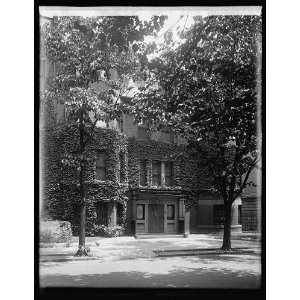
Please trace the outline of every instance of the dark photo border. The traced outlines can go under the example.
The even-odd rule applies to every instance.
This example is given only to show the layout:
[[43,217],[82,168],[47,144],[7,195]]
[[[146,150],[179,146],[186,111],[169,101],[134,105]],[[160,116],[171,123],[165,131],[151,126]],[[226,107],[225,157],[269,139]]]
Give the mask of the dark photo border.
[[[57,299],[57,297],[75,299],[105,299],[108,297],[114,296],[121,299],[125,296],[131,297],[133,296],[142,297],[145,295],[152,297],[176,298],[189,297],[201,299],[224,299],[224,297],[232,300],[237,299],[253,299],[257,300],[266,298],[266,177],[266,101],[266,5],[265,1],[194,1],[170,2],[159,1],[71,1],[63,0],[65,1],[35,1],[34,8],[34,31],[35,37],[34,42],[35,50],[34,61],[35,101],[34,112],[35,124],[34,128],[35,152],[35,178],[34,185],[35,191],[34,210],[34,255],[35,285],[34,289],[35,299]],[[262,211],[261,218],[261,231],[262,249],[261,260],[262,264],[261,285],[260,289],[214,289],[180,288],[40,288],[39,279],[39,201],[40,190],[39,173],[40,166],[39,147],[40,143],[39,136],[39,49],[40,42],[39,26],[39,6],[71,6],[75,7],[100,6],[262,6],[262,27],[263,33],[262,48],[263,52],[262,57],[262,112],[261,116],[262,132],[262,190],[261,205]]]

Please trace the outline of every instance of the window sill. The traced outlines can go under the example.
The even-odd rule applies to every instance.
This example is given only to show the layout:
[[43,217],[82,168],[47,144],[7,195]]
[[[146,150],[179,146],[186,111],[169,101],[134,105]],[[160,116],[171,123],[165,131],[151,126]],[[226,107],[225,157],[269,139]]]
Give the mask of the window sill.
[[162,189],[167,190],[182,189],[182,187],[180,186],[157,186],[151,185],[153,186],[145,186],[139,185],[139,188],[146,189]]

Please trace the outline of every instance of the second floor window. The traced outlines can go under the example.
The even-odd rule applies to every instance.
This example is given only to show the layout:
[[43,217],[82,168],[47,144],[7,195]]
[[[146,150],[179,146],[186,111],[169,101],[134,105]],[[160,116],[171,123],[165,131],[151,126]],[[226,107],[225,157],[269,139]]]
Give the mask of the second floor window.
[[153,161],[152,164],[152,185],[156,186],[160,186],[161,184],[161,162],[159,161]]
[[119,155],[120,169],[119,180],[120,182],[124,182],[125,180],[125,157],[124,153],[121,152]]
[[118,125],[119,131],[123,133],[124,131],[124,125],[123,116],[120,116],[118,119]]
[[137,132],[138,136],[138,140],[144,140],[148,141],[150,137],[149,134],[149,132],[146,127],[138,126],[138,130]]
[[165,162],[165,185],[168,186],[172,186],[173,184],[173,163],[171,162]]
[[101,180],[106,180],[106,156],[105,152],[98,152],[96,162],[96,179]]
[[140,185],[142,186],[146,186],[147,184],[146,171],[147,173],[146,168],[146,160],[141,160],[140,162],[139,169]]

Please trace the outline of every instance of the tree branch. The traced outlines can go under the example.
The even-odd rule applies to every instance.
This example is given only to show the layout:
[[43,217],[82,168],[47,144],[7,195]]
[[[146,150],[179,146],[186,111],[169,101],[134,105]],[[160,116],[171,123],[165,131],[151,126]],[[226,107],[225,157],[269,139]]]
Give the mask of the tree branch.
[[84,142],[84,146],[88,145],[86,144],[89,143],[94,136],[96,123],[98,122],[98,120],[96,117],[95,120],[92,125],[91,130],[91,134],[87,132],[86,133],[88,136],[86,140]]
[[255,160],[250,166],[247,172],[244,180],[242,185],[236,195],[234,195],[233,199],[235,199],[240,196],[246,186],[247,182],[251,172],[254,168],[256,165],[258,161],[259,160]]

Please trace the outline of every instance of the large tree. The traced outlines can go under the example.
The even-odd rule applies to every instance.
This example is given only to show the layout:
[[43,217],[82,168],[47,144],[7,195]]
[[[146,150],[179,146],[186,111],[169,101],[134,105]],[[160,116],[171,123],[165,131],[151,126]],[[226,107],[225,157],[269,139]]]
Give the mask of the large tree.
[[153,127],[168,126],[186,138],[189,148],[195,151],[202,163],[204,163],[211,179],[212,187],[222,198],[224,202],[224,231],[222,249],[227,250],[231,249],[231,217],[232,204],[242,193],[245,187],[249,184],[249,175],[259,160],[259,132],[260,88],[261,20],[260,16],[210,16],[195,18],[195,23],[188,29],[179,29],[180,45],[176,47],[176,43],[169,32],[165,37],[165,42],[157,52],[161,54],[147,63],[144,72],[146,80],[145,86],[141,88],[133,100],[134,105],[133,110],[137,120],[146,122]]
[[[142,43],[144,36],[155,33],[160,29],[166,17],[153,17],[147,22],[143,22],[136,17],[95,17],[91,18],[79,17],[55,17],[52,23],[47,25],[44,29],[45,42],[47,55],[50,60],[56,64],[57,71],[49,83],[49,89],[45,94],[44,101],[63,99],[67,112],[67,126],[75,126],[77,133],[74,137],[74,150],[64,154],[63,163],[76,169],[80,198],[80,218],[79,245],[76,256],[88,255],[85,245],[85,230],[87,186],[85,180],[85,173],[88,161],[87,153],[89,144],[93,141],[97,122],[102,121],[108,122],[120,116],[120,97],[127,88],[126,83],[130,77],[134,77],[139,71],[141,53],[140,49],[146,50]],[[111,70],[115,70],[120,76],[112,76]],[[103,82],[99,88],[99,81]]]

